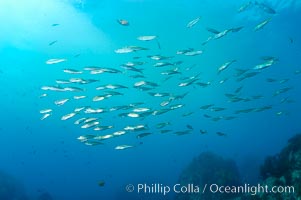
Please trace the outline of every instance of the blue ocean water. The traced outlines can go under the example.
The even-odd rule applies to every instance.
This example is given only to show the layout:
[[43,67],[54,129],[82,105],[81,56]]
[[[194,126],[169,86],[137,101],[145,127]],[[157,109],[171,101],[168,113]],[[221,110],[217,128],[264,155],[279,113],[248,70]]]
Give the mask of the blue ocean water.
[[[125,186],[129,184],[147,183],[176,184],[183,169],[200,153],[209,151],[236,161],[245,182],[257,183],[258,168],[266,156],[278,153],[286,144],[288,139],[300,131],[300,98],[301,42],[300,17],[301,1],[267,0],[258,2],[273,9],[277,13],[270,13],[253,2],[253,6],[241,12],[236,11],[249,1],[195,0],[186,1],[132,0],[101,1],[85,0],[30,0],[26,1],[8,0],[0,0],[0,77],[1,85],[0,170],[5,174],[11,174],[23,187],[28,199],[37,199],[41,193],[49,193],[54,200],[141,199],[174,199],[175,193],[166,196],[131,193],[126,193]],[[115,106],[128,105],[142,101],[141,107],[149,108],[153,111],[167,108],[180,103],[183,107],[169,111],[161,115],[134,118],[118,116],[124,111],[115,111],[92,115],[98,117],[101,125],[107,126],[112,125],[113,129],[98,132],[91,129],[83,129],[74,124],[74,120],[87,116],[82,112],[70,120],[61,120],[62,116],[72,112],[75,108],[83,106],[99,107],[108,110]],[[140,132],[130,132],[122,136],[102,141],[103,145],[88,146],[78,140],[78,136],[91,134],[100,135],[110,134],[126,127],[141,124],[147,125],[149,136],[141,138],[136,137]],[[84,92],[68,92],[42,91],[42,86],[59,86],[54,80],[71,78],[98,79],[97,83],[72,85],[77,87],[84,88]],[[95,87],[107,84],[121,84],[129,88],[114,91],[122,92],[123,96],[114,96],[99,102],[91,101],[94,96],[103,94],[103,91],[96,91]],[[92,75],[82,69],[88,66],[117,69],[122,73],[105,73]],[[144,63],[139,68],[144,70],[142,74],[119,67],[123,64],[137,61]],[[132,87],[135,83],[142,80],[159,84],[147,91]],[[264,69],[254,70],[255,65],[264,63],[263,56],[276,58],[276,62]],[[237,69],[246,69],[250,72],[259,72],[255,76],[238,81]],[[212,28],[221,32],[225,30],[230,31],[223,37],[209,40],[207,44],[202,44],[209,37],[216,36],[206,28]],[[115,50],[128,46],[144,47],[149,49],[121,54]],[[238,97],[247,98],[235,103],[224,94],[233,94],[238,87],[242,87]],[[53,113],[46,120],[41,120],[40,109],[53,108]],[[193,56],[177,54],[178,50],[187,50],[192,51],[202,50],[202,54]],[[171,122],[166,128],[171,132],[162,134],[156,125],[162,122]],[[159,61],[152,60],[148,57],[153,55],[171,56],[171,59]],[[237,60],[226,69],[218,74],[218,68],[230,60]],[[85,74],[67,74],[62,71],[67,68],[84,71]],[[154,41],[138,41],[137,36],[157,36]],[[169,97],[153,97],[147,92],[170,93]],[[172,69],[181,72],[168,77],[159,73]],[[68,102],[61,106],[54,105],[54,101],[64,98],[71,98]],[[254,27],[268,19],[272,20],[261,29],[254,32]],[[67,61],[55,64],[46,64],[46,60],[59,58]],[[115,150],[116,145],[130,145],[135,147],[123,150]],[[170,66],[158,67],[152,66],[158,62],[172,62]],[[185,87],[179,87],[180,83],[196,79],[193,83]],[[73,95],[87,95],[84,100],[73,100]],[[189,29],[187,24],[198,17],[201,19]],[[128,27],[118,23],[117,19],[123,19],[129,22]],[[172,96],[186,94],[186,96],[178,100],[171,100]],[[269,105],[271,108],[261,112],[255,110]],[[189,130],[189,134],[177,135],[173,133]],[[169,105],[159,106],[163,100],[170,100]],[[200,106],[215,104],[208,109],[200,109]],[[234,113],[246,109],[254,109],[247,113]],[[136,74],[144,75],[145,78],[132,78]],[[212,107],[226,108],[221,111],[214,111]],[[211,82],[205,88],[197,84]],[[244,27],[237,32],[230,30],[238,27]],[[289,88],[288,92],[276,93],[285,88]],[[43,98],[39,97],[44,93],[49,95]],[[199,130],[206,130],[206,134],[201,134]],[[229,120],[224,119],[230,116],[236,118]],[[227,135],[219,137],[219,132]],[[104,180],[104,186],[99,185]],[[266,79],[277,80],[273,82]],[[173,64],[179,61],[183,63]]]

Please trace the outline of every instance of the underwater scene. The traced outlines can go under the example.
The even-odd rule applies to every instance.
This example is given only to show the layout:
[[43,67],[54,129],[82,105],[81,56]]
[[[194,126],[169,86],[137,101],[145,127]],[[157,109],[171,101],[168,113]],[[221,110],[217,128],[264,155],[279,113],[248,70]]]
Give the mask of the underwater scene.
[[301,200],[301,22],[301,0],[152,0],[0,0],[0,88],[1,94],[0,139],[0,200],[226,200],[268,200],[279,199]]

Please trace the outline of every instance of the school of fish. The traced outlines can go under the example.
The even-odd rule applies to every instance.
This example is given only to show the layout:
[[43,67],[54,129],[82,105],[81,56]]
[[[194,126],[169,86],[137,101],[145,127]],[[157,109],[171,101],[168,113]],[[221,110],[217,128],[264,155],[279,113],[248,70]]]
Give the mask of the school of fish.
[[[218,66],[211,66],[216,68],[216,76],[214,80],[205,80],[200,77],[206,72],[200,72],[196,65],[187,66],[183,60],[183,56],[187,57],[202,56],[205,46],[212,41],[221,39],[229,34],[245,34],[241,30],[258,32],[272,22],[272,18],[276,11],[267,5],[254,1],[250,1],[239,8],[237,12],[240,13],[255,7],[262,10],[271,16],[261,21],[254,27],[234,27],[224,30],[218,30],[208,27],[204,29],[212,35],[206,40],[199,44],[199,48],[176,49],[172,52],[164,52],[161,47],[158,35],[141,35],[135,38],[146,46],[130,45],[118,48],[112,53],[119,57],[127,53],[132,60],[114,67],[93,66],[69,67],[67,58],[51,58],[44,62],[48,65],[59,65],[66,66],[61,72],[61,78],[54,80],[53,84],[40,86],[42,93],[39,98],[45,101],[46,106],[40,110],[41,121],[58,115],[56,113],[65,113],[57,117],[63,121],[67,121],[80,129],[85,129],[87,134],[77,136],[77,140],[88,146],[102,145],[111,140],[128,136],[136,138],[132,144],[124,143],[119,139],[119,144],[114,149],[123,150],[135,147],[142,144],[141,139],[156,134],[165,134],[184,135],[193,133],[204,134],[209,134],[205,127],[198,127],[185,123],[182,129],[176,131],[171,122],[164,117],[167,113],[171,113],[181,126],[181,119],[194,116],[201,120],[208,120],[215,122],[226,120],[235,120],[242,114],[263,112],[273,109],[275,105],[268,103],[264,105],[251,107],[244,106],[245,102],[256,101],[269,97],[259,94],[244,97],[244,83],[250,79],[254,79],[261,74],[266,75],[266,70],[273,70],[273,65],[278,65],[282,62],[276,57],[263,55],[255,66],[239,67],[246,63],[240,63],[239,58],[233,58],[225,61]],[[222,87],[228,80],[234,80],[238,87],[233,91],[228,91],[225,86],[225,106],[216,103],[204,104],[200,101],[197,109],[189,109],[185,98],[201,90],[209,90],[217,86]],[[266,77],[266,84],[273,83],[279,85],[278,89],[274,91],[270,98],[276,98],[281,97],[277,106],[287,103],[294,103],[294,100],[284,95],[294,88],[288,84],[290,79],[286,78],[278,80],[270,77]],[[202,21],[202,16],[194,16],[183,28],[193,29],[202,27],[196,25]],[[149,48],[147,44],[156,42],[161,53],[145,55],[138,52],[157,51]],[[130,26],[129,21],[120,18],[117,23],[122,26]],[[224,137],[229,135],[222,130],[218,130],[213,134]],[[277,115],[284,115],[288,113],[279,109],[273,112]],[[233,76],[225,78],[222,76],[227,71],[231,71]],[[58,39],[48,43],[49,46],[57,45]],[[233,103],[238,105],[239,109],[232,109]],[[148,69],[153,69],[157,74],[150,73]],[[299,70],[291,73],[301,74]],[[116,124],[121,118],[123,123]]]

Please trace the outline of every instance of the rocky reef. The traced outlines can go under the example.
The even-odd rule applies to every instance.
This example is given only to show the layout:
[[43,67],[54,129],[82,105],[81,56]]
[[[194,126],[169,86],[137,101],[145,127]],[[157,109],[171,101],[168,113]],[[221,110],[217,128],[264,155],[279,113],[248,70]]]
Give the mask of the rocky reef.
[[[257,188],[257,191],[244,192],[236,195],[232,195],[223,193],[208,193],[202,194],[202,190],[200,193],[187,194],[177,194],[175,198],[177,200],[199,200],[204,199],[212,200],[210,199],[221,200],[227,199],[236,200],[301,200],[301,134],[298,134],[288,140],[288,144],[277,154],[272,156],[268,156],[260,167],[260,174],[258,174],[260,179],[258,184],[250,187]],[[211,153],[202,153],[190,163],[188,167],[183,171],[178,182],[185,185],[190,183],[201,186],[205,184],[209,185],[214,184],[236,186],[245,185],[245,183],[241,183],[239,174],[235,162],[232,160],[226,160],[221,157]],[[260,185],[262,189],[258,189]]]
[[[263,163],[260,168],[260,179],[261,177],[260,185],[265,187],[268,189],[263,192],[259,192],[255,195],[245,194],[240,198],[235,200],[301,200],[301,134],[298,134],[288,140],[287,146],[282,149],[279,153],[273,156],[268,156]],[[274,191],[270,192],[274,186],[275,187]]]
[[28,198],[23,187],[21,183],[18,182],[15,178],[8,174],[1,171],[0,172],[0,200],[28,200]]
[[[240,178],[239,171],[234,160],[229,159],[225,159],[215,154],[208,152],[204,152],[194,159],[192,161],[182,173],[179,179],[179,183],[182,185],[193,184],[193,185],[202,187],[206,184],[208,185],[212,184],[223,185],[230,185],[235,186],[240,184]],[[180,193],[175,196],[175,200],[199,200],[203,199],[205,200],[228,199],[232,199],[237,196],[234,194],[211,193],[209,190],[204,193],[202,191],[194,193]]]
[[258,195],[259,199],[267,200],[274,199],[280,199],[301,200],[301,134],[298,134],[288,140],[287,146],[278,154],[273,156],[266,157],[265,161],[260,170],[260,174],[263,180],[262,183],[268,185],[270,188],[274,186],[293,186],[295,191],[288,191],[276,193],[268,193],[270,194],[263,193]]
[[51,194],[46,191],[41,191],[41,193],[36,198],[30,197],[26,194],[26,192],[22,183],[20,182],[14,177],[7,173],[2,171],[0,171],[0,200],[53,200]]

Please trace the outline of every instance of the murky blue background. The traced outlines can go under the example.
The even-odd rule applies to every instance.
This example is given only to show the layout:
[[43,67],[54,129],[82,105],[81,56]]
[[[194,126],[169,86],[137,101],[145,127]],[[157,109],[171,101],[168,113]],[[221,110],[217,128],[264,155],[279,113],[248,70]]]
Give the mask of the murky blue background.
[[[179,0],[169,1],[150,0],[86,1],[35,0],[23,1],[11,0],[0,0],[0,89],[1,93],[0,114],[0,169],[12,175],[23,183],[27,194],[34,199],[42,191],[47,191],[56,199],[90,200],[103,199],[120,199],[125,194],[124,185],[131,183],[161,183],[173,185],[177,182],[179,175],[192,158],[205,151],[211,151],[226,157],[233,158],[241,169],[241,176],[247,182],[256,181],[256,168],[266,156],[277,153],[286,143],[291,136],[300,131],[301,110],[300,105],[300,76],[293,73],[301,69],[300,56],[301,56],[300,1],[285,1],[269,0],[263,1],[278,12],[273,16],[253,8],[240,14],[236,11],[245,1],[197,0],[183,1]],[[167,113],[158,118],[152,117],[142,121],[152,127],[160,121],[171,121],[173,131],[183,130],[188,123],[194,127],[194,133],[182,136],[171,134],[160,134],[154,129],[149,130],[153,135],[142,139],[143,145],[123,151],[117,151],[113,148],[120,143],[140,143],[135,137],[121,137],[116,141],[108,142],[104,145],[90,147],[82,144],[76,139],[79,135],[88,134],[92,131],[76,128],[71,121],[61,121],[60,116],[65,115],[69,107],[76,107],[76,102],[69,102],[65,109],[41,122],[39,110],[48,107],[56,108],[52,101],[38,98],[43,92],[39,89],[44,85],[53,85],[55,79],[65,77],[61,69],[68,68],[79,69],[91,65],[121,69],[119,65],[132,60],[133,56],[146,56],[155,54],[175,56],[174,61],[183,61],[183,66],[197,65],[188,76],[201,71],[201,80],[216,82],[207,88],[195,86],[178,89],[162,84],[162,90],[170,90],[178,94],[190,92],[180,103],[185,104],[185,108]],[[227,61],[234,59],[238,61],[229,68],[251,68],[261,62],[260,56],[276,56],[280,61],[255,77],[239,82],[232,78],[235,71],[231,69],[225,71],[219,76],[215,75],[217,68]],[[235,110],[268,105],[274,105],[271,110],[238,115],[234,120],[214,122],[203,117],[204,112],[198,107],[212,103],[228,109],[222,113],[231,115]],[[264,95],[263,99],[237,104],[228,102],[224,94],[232,92],[243,84],[243,96]],[[222,30],[239,26],[245,26],[241,31],[210,42],[204,46],[200,45],[211,35],[205,28],[210,27]],[[114,53],[114,50],[128,45],[146,46],[151,50],[128,55]],[[188,57],[176,55],[176,51],[188,48],[200,49],[204,51],[203,55]],[[135,39],[141,35],[157,35],[162,49],[154,42],[144,43]],[[144,101],[151,105],[155,104],[149,96],[138,95],[135,99],[120,100],[120,105],[132,102]],[[258,32],[254,32],[253,28],[268,17],[272,17],[272,21]],[[67,58],[67,62],[54,65],[46,65],[45,61],[51,58]],[[292,87],[291,91],[272,98],[274,92],[282,87]],[[191,29],[186,28],[186,23],[201,15],[201,20]],[[266,78],[284,79],[289,78],[288,82],[282,84],[266,82]],[[124,120],[113,116],[109,119],[116,126],[125,124]],[[118,25],[116,19],[126,19],[131,24],[127,27]],[[101,81],[114,83],[114,75],[104,75]],[[281,105],[280,100],[286,97],[293,99],[294,103]],[[147,64],[143,66],[151,75],[153,66]],[[227,133],[227,137],[219,137],[214,133],[219,131]],[[161,80],[154,73],[149,80],[156,82]],[[180,116],[187,111],[195,111],[193,115],[185,117]],[[225,84],[215,83],[224,78],[231,78]],[[208,134],[202,135],[198,132],[201,128],[207,130]],[[97,186],[100,180],[105,180],[105,187]],[[280,116],[275,114],[280,111],[288,113]],[[54,40],[59,41],[53,45],[47,45]],[[179,79],[172,79],[177,85]],[[51,25],[58,22],[58,26]],[[128,199],[135,199],[134,195]]]

